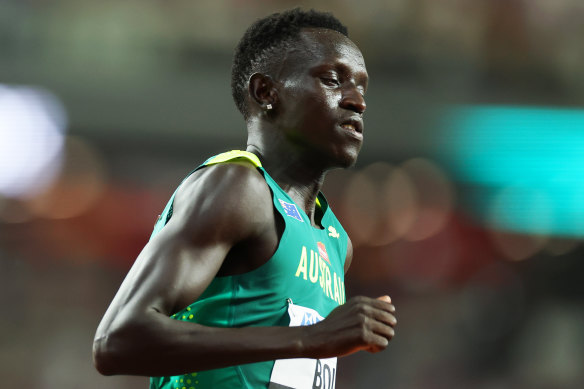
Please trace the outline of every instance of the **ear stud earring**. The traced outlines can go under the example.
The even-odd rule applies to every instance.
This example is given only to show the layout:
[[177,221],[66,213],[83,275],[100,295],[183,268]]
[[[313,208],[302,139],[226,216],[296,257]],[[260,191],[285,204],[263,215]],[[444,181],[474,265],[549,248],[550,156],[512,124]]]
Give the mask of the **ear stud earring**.
[[268,110],[268,111],[272,109],[273,107],[271,104],[267,104],[266,106],[266,110]]

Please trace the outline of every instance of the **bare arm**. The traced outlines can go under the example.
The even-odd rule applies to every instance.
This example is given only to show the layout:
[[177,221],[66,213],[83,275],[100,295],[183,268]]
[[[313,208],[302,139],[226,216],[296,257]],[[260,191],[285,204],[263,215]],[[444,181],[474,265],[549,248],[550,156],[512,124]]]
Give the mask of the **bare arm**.
[[[94,342],[94,359],[97,369],[104,374],[128,374],[152,376],[172,375],[259,361],[295,357],[320,357],[346,354],[370,347],[372,343],[386,344],[389,337],[385,327],[390,327],[388,320],[380,311],[389,312],[393,307],[366,300],[347,304],[347,308],[339,310],[327,324],[301,328],[278,327],[216,328],[170,319],[169,315],[196,300],[215,277],[231,248],[242,242],[251,241],[270,247],[275,235],[274,219],[270,193],[263,179],[255,169],[245,166],[228,164],[204,169],[201,174],[186,181],[175,198],[175,211],[167,226],[147,244],[122,284],[98,328]],[[330,330],[344,330],[344,334],[335,333],[334,338],[342,338],[334,344]],[[364,331],[363,327],[371,327],[370,331]],[[371,336],[376,331],[382,335]]]
[[344,266],[344,270],[345,274],[346,274],[352,262],[353,256],[353,247],[352,242],[350,238],[348,238],[347,248],[347,252]]

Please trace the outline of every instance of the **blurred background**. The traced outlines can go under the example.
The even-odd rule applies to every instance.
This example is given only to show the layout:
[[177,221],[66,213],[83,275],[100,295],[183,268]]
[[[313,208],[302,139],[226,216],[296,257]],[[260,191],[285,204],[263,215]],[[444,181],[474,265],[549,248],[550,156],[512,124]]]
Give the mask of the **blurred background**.
[[391,295],[398,309],[398,332],[387,351],[374,355],[362,353],[341,359],[337,388],[439,389],[444,388],[584,388],[584,5],[581,0],[504,0],[262,1],[258,0],[158,1],[1,0],[0,5],[0,304],[0,373],[3,387],[52,388],[147,388],[146,377],[100,377],[91,364],[91,342],[99,320],[150,233],[155,220],[182,177],[212,154],[245,146],[246,128],[231,99],[229,86],[232,50],[248,25],[261,16],[298,5],[331,11],[349,27],[350,36],[364,52],[370,75],[364,149],[355,169],[330,172],[324,192],[354,241],[355,257],[347,279],[347,295]]

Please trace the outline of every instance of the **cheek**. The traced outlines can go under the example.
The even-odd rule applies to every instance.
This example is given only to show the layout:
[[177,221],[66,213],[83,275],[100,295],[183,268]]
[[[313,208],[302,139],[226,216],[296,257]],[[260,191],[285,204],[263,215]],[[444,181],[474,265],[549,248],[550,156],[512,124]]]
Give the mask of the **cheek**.
[[298,101],[302,101],[305,107],[315,108],[323,110],[332,109],[338,106],[340,97],[340,92],[341,91],[325,87],[319,79],[311,77],[303,79],[292,89],[293,94],[294,92],[294,97],[298,99]]
[[331,111],[335,109],[339,106],[340,97],[338,92],[333,90],[327,90],[323,95],[322,100],[323,106],[325,106]]
[[315,84],[312,80],[305,80],[305,83],[288,84],[285,93],[281,95],[282,113],[282,118],[286,127],[302,127],[307,126],[314,127],[320,124],[327,125],[331,118],[336,120],[335,112],[339,105],[340,97],[339,92],[331,89],[324,88],[318,83]]
[[310,94],[310,98],[306,105],[311,113],[311,115],[317,115],[321,117],[321,119],[325,119],[328,117],[334,116],[334,113],[339,105],[339,94],[335,90],[325,89],[317,90]]
[[328,94],[323,95],[317,95],[312,98],[310,103],[311,107],[311,111],[315,114],[329,116],[326,114],[333,109],[335,105],[334,100],[334,96]]

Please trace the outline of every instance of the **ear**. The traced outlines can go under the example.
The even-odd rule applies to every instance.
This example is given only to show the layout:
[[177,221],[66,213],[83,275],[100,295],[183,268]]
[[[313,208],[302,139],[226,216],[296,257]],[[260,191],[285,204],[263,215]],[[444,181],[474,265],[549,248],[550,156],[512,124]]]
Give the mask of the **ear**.
[[278,96],[274,81],[270,76],[259,73],[255,73],[250,77],[249,84],[249,94],[252,99],[252,105],[254,101],[258,105],[260,110],[265,111],[268,104],[274,107],[278,100]]

